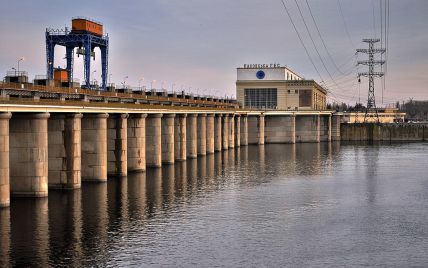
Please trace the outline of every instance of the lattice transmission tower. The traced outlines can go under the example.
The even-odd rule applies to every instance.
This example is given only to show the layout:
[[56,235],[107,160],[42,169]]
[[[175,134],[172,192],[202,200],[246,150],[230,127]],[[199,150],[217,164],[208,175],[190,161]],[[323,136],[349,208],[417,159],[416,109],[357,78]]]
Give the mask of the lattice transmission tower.
[[386,62],[383,60],[375,60],[375,54],[381,54],[386,52],[386,49],[382,48],[375,48],[374,44],[380,41],[380,39],[375,38],[373,39],[363,39],[362,42],[368,43],[369,47],[368,49],[357,49],[356,52],[368,54],[369,58],[368,60],[358,61],[357,63],[360,65],[367,65],[369,69],[368,72],[364,72],[358,73],[359,80],[361,76],[368,77],[369,86],[367,104],[365,113],[364,118],[364,122],[368,122],[371,119],[375,119],[370,121],[379,123],[379,118],[375,100],[375,90],[374,77],[381,77],[385,74],[382,72],[375,72],[375,65],[382,65]]

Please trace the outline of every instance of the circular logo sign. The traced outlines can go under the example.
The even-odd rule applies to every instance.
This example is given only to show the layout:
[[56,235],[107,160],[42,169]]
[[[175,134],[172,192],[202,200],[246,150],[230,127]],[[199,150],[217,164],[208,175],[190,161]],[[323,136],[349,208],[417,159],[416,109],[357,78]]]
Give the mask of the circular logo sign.
[[257,70],[256,77],[259,79],[263,79],[265,76],[265,72],[261,70],[259,70],[258,72]]

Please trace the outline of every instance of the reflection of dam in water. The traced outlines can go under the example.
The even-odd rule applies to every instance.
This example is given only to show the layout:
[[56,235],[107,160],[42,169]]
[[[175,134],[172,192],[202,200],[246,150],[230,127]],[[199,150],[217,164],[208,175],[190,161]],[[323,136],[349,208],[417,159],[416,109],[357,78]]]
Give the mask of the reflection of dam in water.
[[[12,203],[11,209],[0,210],[0,238],[1,242],[0,251],[2,258],[0,265],[8,264],[9,260],[18,265],[30,265],[35,263],[45,266],[50,264],[79,266],[84,265],[107,265],[106,258],[112,242],[120,238],[120,234],[131,232],[136,228],[144,229],[147,221],[157,217],[167,217],[171,213],[176,213],[190,204],[206,198],[215,198],[216,193],[225,189],[235,188],[244,185],[256,185],[269,181],[274,175],[287,174],[291,176],[313,172],[320,172],[320,152],[330,155],[339,144],[335,143],[319,143],[315,144],[296,144],[284,145],[278,150],[273,145],[257,146],[247,146],[178,162],[173,165],[165,165],[161,168],[148,168],[146,172],[133,173],[121,178],[110,178],[107,184],[85,183],[81,189],[68,192],[53,191],[47,199],[18,199]],[[266,147],[270,148],[270,157],[277,158],[276,164],[266,169]],[[298,164],[319,166],[312,169],[300,168]],[[91,258],[94,254],[102,257],[98,260]],[[152,226],[154,233],[156,228]]]
[[[393,238],[403,254],[420,251],[416,243],[411,248],[403,247],[403,219],[414,222],[412,226],[421,226],[421,217],[413,217],[424,210],[413,211],[410,207],[420,208],[423,188],[419,187],[424,169],[421,164],[426,155],[423,144],[391,145],[382,146],[348,145],[332,142],[251,146],[222,151],[157,168],[148,168],[146,172],[129,174],[126,178],[109,178],[108,183],[85,183],[81,189],[66,192],[54,191],[46,198],[37,199],[23,198],[11,203],[11,209],[0,210],[0,266],[6,266],[10,263],[16,266],[54,265],[61,266],[94,266],[167,265],[188,264],[213,266],[217,263],[233,266],[232,260],[241,260],[243,264],[268,262],[293,264],[297,260],[315,260],[314,256],[327,256],[335,263],[347,264],[357,256],[361,261],[364,247],[347,254],[347,248],[337,247],[350,239],[370,243],[369,248],[377,254],[386,255],[385,251],[378,252],[377,248],[391,247],[396,254],[395,245],[386,242]],[[384,222],[392,232],[375,240],[371,238],[371,230],[385,230]],[[404,172],[394,165],[397,160],[405,163],[410,169]],[[402,210],[393,205],[399,200],[407,200]],[[404,199],[408,194],[419,196],[412,199]],[[293,255],[283,254],[297,248]],[[338,232],[338,230],[360,230]]]

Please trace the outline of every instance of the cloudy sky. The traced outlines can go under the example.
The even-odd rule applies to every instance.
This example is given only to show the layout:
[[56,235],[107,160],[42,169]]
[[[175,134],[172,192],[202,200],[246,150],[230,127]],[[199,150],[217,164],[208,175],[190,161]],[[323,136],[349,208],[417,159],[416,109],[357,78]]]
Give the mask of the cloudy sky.
[[[0,70],[4,73],[17,65],[18,59],[24,55],[25,61],[20,64],[20,69],[28,71],[31,79],[38,74],[45,74],[45,47],[44,32],[46,27],[61,28],[71,25],[71,16],[87,16],[102,22],[110,38],[109,64],[112,82],[121,83],[128,76],[126,83],[137,86],[140,79],[144,77],[142,84],[150,88],[151,81],[156,80],[155,87],[160,88],[162,84],[170,90],[173,83],[176,90],[184,89],[200,93],[235,96],[236,68],[246,63],[278,63],[288,66],[306,78],[315,80],[326,85],[330,90],[330,99],[354,103],[360,98],[364,103],[367,95],[367,81],[363,79],[359,85],[356,78],[355,48],[366,48],[366,44],[360,42],[362,38],[380,37],[380,0],[307,0],[283,0],[319,73],[315,69],[302,46],[286,12],[280,0],[174,0],[96,1],[28,0],[10,1],[0,0],[2,13],[0,17]],[[428,99],[428,0],[390,0],[390,15],[388,64],[383,103],[388,104],[397,100],[418,99]],[[322,64],[310,39],[297,8],[296,1],[299,6],[326,68]],[[55,66],[65,66],[64,49],[57,47]],[[82,57],[75,59],[75,76],[83,81]],[[309,12],[308,4],[311,10],[331,58],[327,54]],[[98,56],[94,64],[96,80],[100,80],[101,69]],[[377,104],[382,105],[382,85],[377,83]],[[358,59],[363,60],[365,55],[360,55]]]

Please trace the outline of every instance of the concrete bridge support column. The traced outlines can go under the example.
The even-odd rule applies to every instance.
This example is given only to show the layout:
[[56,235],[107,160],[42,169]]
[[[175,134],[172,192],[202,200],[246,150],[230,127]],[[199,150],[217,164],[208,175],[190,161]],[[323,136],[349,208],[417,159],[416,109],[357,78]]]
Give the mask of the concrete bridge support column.
[[161,124],[162,114],[149,114],[146,120],[146,165],[149,167],[162,167],[162,150],[161,145],[162,140],[161,135]]
[[333,114],[331,118],[331,140],[334,141],[340,141],[341,137],[340,132],[340,128],[341,116],[337,114]]
[[187,134],[186,138],[187,138],[186,142],[187,144],[186,148],[187,152],[187,158],[196,158],[198,153],[197,146],[197,114],[188,114],[187,120],[186,133]]
[[261,145],[264,144],[265,126],[265,120],[264,115],[257,115],[255,116],[249,116],[248,119],[248,143],[251,144],[257,144]]
[[319,142],[320,140],[320,115],[303,115],[301,116],[297,116],[296,119],[296,142]]
[[11,113],[0,113],[0,208],[5,207],[10,207],[10,173],[9,152],[9,121],[12,115]]
[[49,113],[34,113],[32,114],[25,114],[15,115],[10,122],[10,169],[11,193],[15,196],[44,197],[48,196],[48,123]]
[[224,114],[222,118],[223,118],[222,123],[222,149],[224,150],[228,150],[229,148],[229,116],[226,114]]
[[265,117],[264,115],[260,115],[259,117],[258,115],[258,145],[264,145],[265,143]]
[[324,116],[320,116],[320,141],[331,141],[331,115],[322,115]]
[[83,117],[82,122],[82,181],[103,182],[107,182],[107,122],[108,114],[103,113],[101,114],[88,114]]
[[53,115],[48,121],[48,187],[54,189],[76,189],[81,187],[81,122],[82,114],[68,114],[64,115],[60,114],[58,115]]
[[214,114],[208,114],[206,120],[206,153],[209,154],[214,153],[215,149],[214,142],[215,144],[214,133]]
[[141,172],[146,170],[146,120],[147,114],[131,114],[130,118],[128,118],[127,140],[128,147],[127,151],[128,157],[127,161],[128,165],[128,171],[133,172]]
[[186,153],[186,145],[187,147],[186,140],[186,122],[187,114],[177,114],[175,118],[174,127],[174,149],[175,161],[185,161],[187,156]]
[[241,116],[238,114],[236,114],[235,116],[234,133],[235,141],[235,145],[236,147],[240,147],[241,145],[240,130],[240,126]]
[[234,148],[235,146],[235,128],[234,130],[235,124],[235,118],[234,114],[231,114],[229,117],[229,148]]
[[116,114],[118,115],[113,115],[107,120],[108,124],[108,140],[107,144],[108,152],[108,163],[107,168],[109,176],[114,176],[123,177],[127,176],[128,165],[127,162],[127,147],[128,149],[127,140],[127,122],[129,115],[127,114]]
[[221,151],[222,149],[222,115],[220,114],[216,114],[214,118],[214,150],[217,151]]
[[206,137],[206,114],[199,114],[198,116],[197,139],[198,155],[206,155],[206,142],[207,144]]
[[266,143],[295,143],[295,115],[273,115],[265,117],[265,129]]
[[162,120],[162,131],[161,129],[162,135],[162,147],[161,145],[162,153],[162,163],[169,164],[173,164],[175,159],[174,144],[174,120],[176,115],[174,114],[164,114]]
[[240,142],[242,146],[247,146],[248,144],[248,116],[246,115],[242,115],[240,125]]

